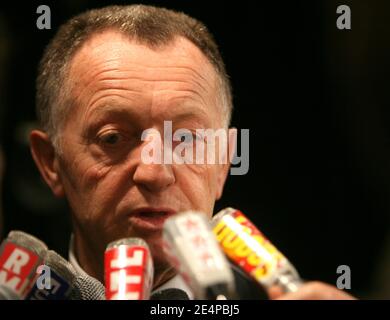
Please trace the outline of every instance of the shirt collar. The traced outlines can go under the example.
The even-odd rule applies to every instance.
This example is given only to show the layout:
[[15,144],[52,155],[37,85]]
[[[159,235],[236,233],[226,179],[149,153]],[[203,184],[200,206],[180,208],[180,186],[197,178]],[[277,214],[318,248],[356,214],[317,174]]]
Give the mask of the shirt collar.
[[[194,300],[194,295],[190,289],[186,284],[180,275],[176,275],[176,276],[172,278],[154,290],[152,293],[153,294],[158,291],[165,290],[163,289],[175,288],[183,290],[188,296],[190,300]],[[69,258],[69,261],[76,271],[78,273],[82,275],[87,275],[87,274],[82,268],[78,262],[75,252],[74,247],[74,237],[72,233],[70,240],[69,250],[68,254]]]

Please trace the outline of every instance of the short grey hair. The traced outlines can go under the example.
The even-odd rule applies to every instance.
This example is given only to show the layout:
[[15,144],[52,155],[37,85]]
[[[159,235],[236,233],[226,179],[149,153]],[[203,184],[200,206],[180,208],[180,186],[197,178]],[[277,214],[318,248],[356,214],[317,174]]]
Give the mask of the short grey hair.
[[157,7],[141,5],[131,5],[127,6],[109,6],[104,8],[87,11],[72,18],[62,25],[45,50],[38,69],[36,102],[37,117],[42,128],[49,136],[55,147],[59,147],[58,131],[69,112],[67,106],[72,105],[72,100],[69,86],[65,86],[71,60],[77,50],[93,35],[107,29],[115,29],[136,40],[153,48],[167,44],[178,36],[186,38],[199,48],[216,70],[220,95],[220,102],[224,110],[224,124],[228,127],[230,123],[233,106],[232,99],[232,91],[230,81],[225,69],[224,63],[214,38],[203,23],[183,13]]

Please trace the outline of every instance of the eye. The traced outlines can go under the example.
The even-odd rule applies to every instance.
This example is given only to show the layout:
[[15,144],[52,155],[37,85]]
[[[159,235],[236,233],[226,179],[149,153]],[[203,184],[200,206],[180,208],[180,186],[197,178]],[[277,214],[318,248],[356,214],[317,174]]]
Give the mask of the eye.
[[180,135],[180,142],[192,142],[194,140],[194,136],[190,133],[184,133]]
[[179,142],[191,143],[195,143],[195,141],[203,142],[203,138],[202,135],[196,132],[181,132],[176,135],[179,137],[174,139],[178,139]]
[[115,131],[109,131],[104,133],[99,136],[99,141],[103,144],[110,146],[114,146],[121,142],[122,138],[121,134],[119,132]]

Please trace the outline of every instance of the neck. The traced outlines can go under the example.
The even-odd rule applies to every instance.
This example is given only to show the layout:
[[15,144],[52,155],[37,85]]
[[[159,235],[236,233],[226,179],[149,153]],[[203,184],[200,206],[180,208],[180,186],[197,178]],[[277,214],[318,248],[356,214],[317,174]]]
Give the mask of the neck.
[[104,284],[104,256],[99,254],[95,253],[86,240],[79,236],[80,235],[75,231],[74,238],[74,253],[77,261],[82,269],[89,275],[97,279]]

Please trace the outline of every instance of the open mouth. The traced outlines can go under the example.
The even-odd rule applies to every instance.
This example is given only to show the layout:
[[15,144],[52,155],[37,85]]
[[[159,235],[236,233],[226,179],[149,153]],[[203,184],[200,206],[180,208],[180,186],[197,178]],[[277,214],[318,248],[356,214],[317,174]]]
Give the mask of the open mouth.
[[158,212],[140,212],[136,214],[138,216],[142,216],[146,218],[160,217],[163,216],[167,215],[169,213],[162,211]]
[[140,208],[135,210],[130,213],[129,218],[130,222],[134,228],[138,229],[154,231],[158,230],[162,230],[165,220],[176,213],[176,211],[172,209],[168,208]]

